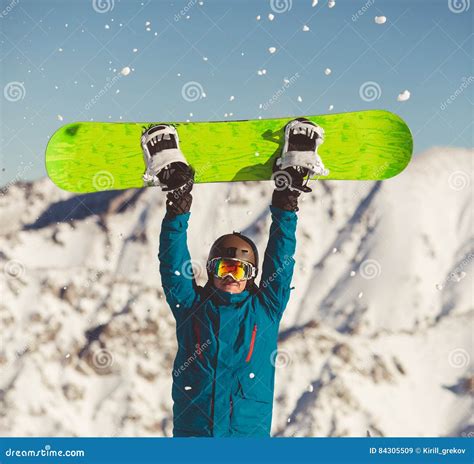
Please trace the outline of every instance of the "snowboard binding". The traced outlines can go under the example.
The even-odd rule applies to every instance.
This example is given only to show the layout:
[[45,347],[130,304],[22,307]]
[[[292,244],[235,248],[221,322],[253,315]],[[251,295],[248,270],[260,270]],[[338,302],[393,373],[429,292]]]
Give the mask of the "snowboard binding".
[[181,189],[187,189],[188,184],[193,182],[194,174],[187,162],[179,146],[179,137],[176,128],[171,125],[165,124],[153,125],[144,128],[141,138],[141,143],[146,169],[143,178],[145,185],[150,186],[160,186],[163,191],[173,191]]
[[[309,180],[313,175],[322,176],[326,176],[330,173],[324,166],[323,162],[317,152],[318,147],[324,142],[324,132],[323,128],[305,118],[298,118],[289,122],[285,127],[285,141],[281,156],[277,158],[274,165],[272,179],[275,181],[277,188],[283,189],[298,190],[302,192],[311,192],[312,190],[307,184]],[[307,177],[305,185],[303,179]]]

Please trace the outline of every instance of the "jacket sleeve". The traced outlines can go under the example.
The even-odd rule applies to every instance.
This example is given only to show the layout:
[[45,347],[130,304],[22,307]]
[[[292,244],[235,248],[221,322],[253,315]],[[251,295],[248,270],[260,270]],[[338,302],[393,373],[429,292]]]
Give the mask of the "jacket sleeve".
[[293,274],[295,262],[294,257],[296,246],[296,236],[297,216],[295,211],[287,211],[274,206],[270,206],[272,220],[267,247],[265,252],[261,278],[259,296],[260,302],[274,320],[279,320],[285,309],[290,297],[290,286]]
[[162,222],[158,255],[161,280],[166,299],[174,315],[183,310],[191,307],[197,295],[197,287],[195,282],[191,264],[191,259],[187,244],[187,231],[190,214],[189,212],[172,217],[167,213]]

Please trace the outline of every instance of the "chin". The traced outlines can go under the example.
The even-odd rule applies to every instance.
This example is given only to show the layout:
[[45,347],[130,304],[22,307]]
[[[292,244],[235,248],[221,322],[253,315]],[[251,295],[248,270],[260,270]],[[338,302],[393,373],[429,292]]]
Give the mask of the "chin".
[[235,294],[236,293],[241,293],[242,291],[241,289],[237,288],[231,288],[227,290],[224,291],[228,291],[227,292]]

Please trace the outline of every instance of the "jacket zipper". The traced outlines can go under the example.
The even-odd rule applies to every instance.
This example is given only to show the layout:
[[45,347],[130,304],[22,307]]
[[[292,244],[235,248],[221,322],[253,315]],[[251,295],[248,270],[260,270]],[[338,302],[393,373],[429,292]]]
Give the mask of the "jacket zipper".
[[[211,417],[210,424],[212,432],[213,434],[214,432],[214,418],[215,398],[215,393],[216,375],[214,372],[214,375],[212,387],[211,408]],[[217,321],[216,335],[217,343],[219,343],[220,320],[219,318]],[[218,354],[218,350],[217,348],[217,352]]]
[[253,353],[255,341],[257,330],[257,325],[255,324],[253,328],[251,340],[249,350],[246,359],[247,364],[251,359]]

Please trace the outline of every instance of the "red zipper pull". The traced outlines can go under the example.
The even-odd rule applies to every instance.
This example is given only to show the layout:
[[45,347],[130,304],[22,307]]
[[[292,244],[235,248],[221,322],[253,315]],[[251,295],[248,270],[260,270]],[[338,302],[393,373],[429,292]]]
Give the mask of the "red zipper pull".
[[247,355],[246,360],[247,364],[249,362],[251,358],[253,353],[256,336],[257,330],[257,324],[255,324],[253,328],[251,341],[250,344],[249,351]]

